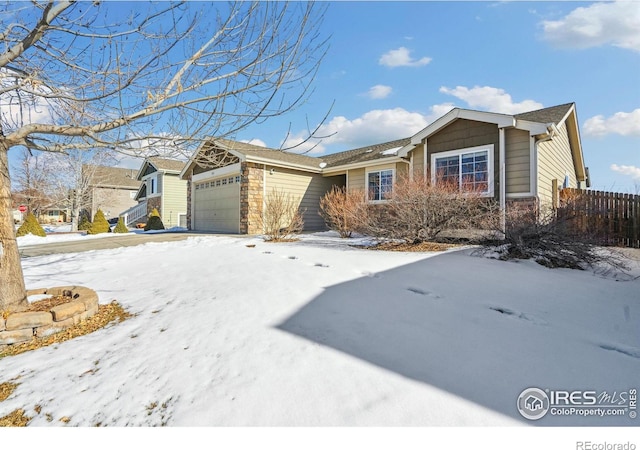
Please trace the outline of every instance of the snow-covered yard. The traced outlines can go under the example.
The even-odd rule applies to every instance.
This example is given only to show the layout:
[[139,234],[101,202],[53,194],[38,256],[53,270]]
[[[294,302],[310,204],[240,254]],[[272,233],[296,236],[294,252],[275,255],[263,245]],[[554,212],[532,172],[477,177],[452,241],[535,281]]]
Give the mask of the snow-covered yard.
[[298,426],[559,425],[563,426],[638,425],[638,421],[625,416],[592,417],[547,415],[536,422],[523,419],[515,405],[524,388],[618,392],[640,387],[640,280],[562,269],[551,270],[530,262],[504,262],[472,255],[470,249],[437,253],[408,253],[373,251],[351,247],[359,240],[341,240],[330,232],[304,236],[300,242],[272,244],[256,238],[202,236],[175,243],[150,243],[135,247],[28,258],[22,261],[28,288],[81,284],[97,290],[102,304],[115,299],[136,316],[122,323],[58,345],[0,360],[0,382],[15,380],[20,385],[10,398],[0,403],[0,417],[22,407],[34,426],[65,426],[59,419],[68,418],[67,426],[264,426]]

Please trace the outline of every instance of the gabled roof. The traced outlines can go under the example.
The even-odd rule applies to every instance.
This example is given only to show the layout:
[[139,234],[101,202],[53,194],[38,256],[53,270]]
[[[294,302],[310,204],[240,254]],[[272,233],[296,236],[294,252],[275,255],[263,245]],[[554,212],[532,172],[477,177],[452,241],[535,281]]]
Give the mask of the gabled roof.
[[136,170],[124,168],[105,166],[83,165],[83,172],[89,179],[89,185],[93,187],[123,188],[132,189],[136,189],[140,186],[140,182],[136,178]]
[[410,138],[405,138],[378,144],[359,148],[342,152],[325,155],[320,157],[326,163],[328,168],[339,166],[395,157],[397,157],[398,151],[410,142]]
[[147,157],[138,171],[136,178],[140,181],[144,177],[148,167],[152,166],[157,172],[175,174],[179,174],[185,165],[184,161],[173,159],[169,159],[158,157]]
[[514,115],[515,119],[548,124],[552,123],[557,125],[563,122],[574,106],[574,103],[566,103],[566,104],[545,108],[533,111],[516,114]]
[[304,154],[299,154],[281,150],[273,149],[251,144],[225,139],[216,139],[214,143],[228,150],[234,150],[242,155],[263,160],[269,160],[273,162],[277,162],[288,163],[307,167],[311,169],[319,169],[319,163],[323,160]]

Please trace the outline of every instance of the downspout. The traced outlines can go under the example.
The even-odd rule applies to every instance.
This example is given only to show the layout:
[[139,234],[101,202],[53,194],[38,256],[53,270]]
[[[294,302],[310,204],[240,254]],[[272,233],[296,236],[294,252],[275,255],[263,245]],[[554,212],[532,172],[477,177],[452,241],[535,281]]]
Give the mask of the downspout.
[[506,198],[505,159],[506,155],[505,146],[505,129],[500,127],[499,132],[499,189],[500,219],[500,228],[503,233],[506,233]]
[[266,164],[263,164],[263,196],[262,194],[263,200],[263,205],[261,217],[262,227],[262,232],[264,235],[265,229],[265,222],[264,217],[266,206],[266,185],[267,175]]

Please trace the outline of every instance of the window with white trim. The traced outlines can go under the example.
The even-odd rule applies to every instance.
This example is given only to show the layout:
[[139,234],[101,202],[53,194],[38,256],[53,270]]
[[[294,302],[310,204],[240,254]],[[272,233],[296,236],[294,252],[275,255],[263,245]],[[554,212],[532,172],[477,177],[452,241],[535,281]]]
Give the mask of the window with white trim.
[[432,156],[432,168],[434,168],[434,172],[432,176],[432,180],[437,183],[442,182],[457,184],[460,191],[467,191],[476,192],[480,194],[489,195],[493,194],[493,166],[492,161],[493,145],[490,146],[478,147],[434,154]]
[[368,198],[371,201],[379,201],[388,199],[392,191],[393,185],[393,172],[392,169],[368,172],[367,176]]

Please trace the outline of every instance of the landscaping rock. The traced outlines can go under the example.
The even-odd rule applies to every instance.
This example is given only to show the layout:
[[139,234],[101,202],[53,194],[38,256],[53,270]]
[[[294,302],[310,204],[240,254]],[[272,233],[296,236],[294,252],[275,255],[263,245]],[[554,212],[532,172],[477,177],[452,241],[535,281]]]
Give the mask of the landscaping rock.
[[60,305],[54,307],[50,310],[53,317],[53,322],[59,322],[86,311],[85,303],[80,301],[71,301],[71,302]]
[[4,345],[13,344],[29,341],[33,338],[33,330],[30,328],[26,329],[22,329],[9,331],[4,331],[0,332],[0,346]]
[[53,322],[52,314],[49,312],[22,312],[11,314],[6,320],[5,327],[7,331],[38,327],[51,325]]

